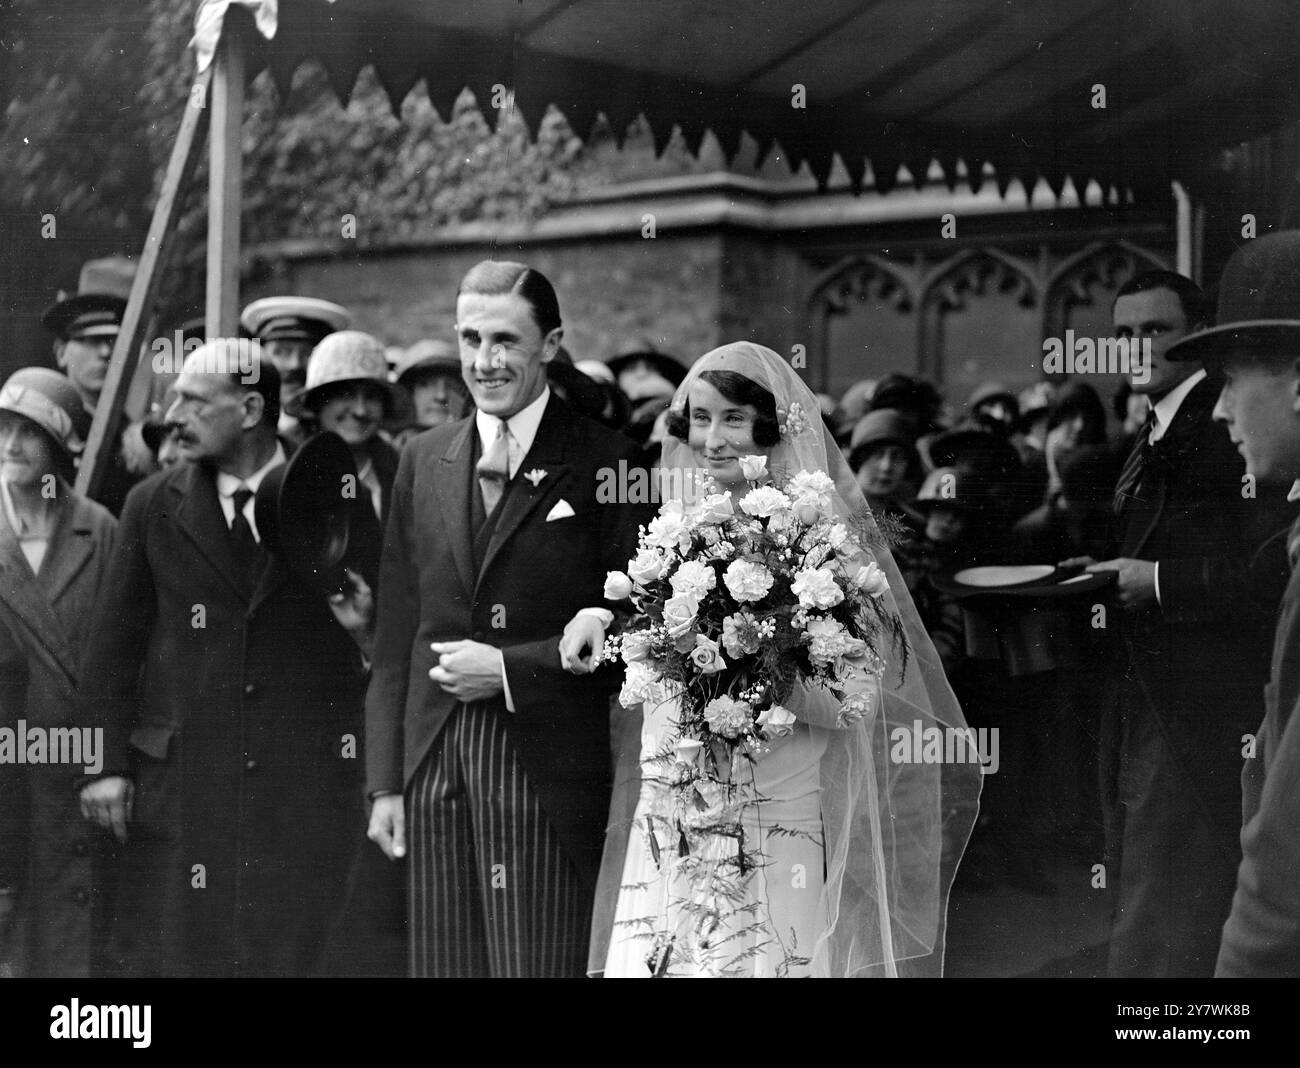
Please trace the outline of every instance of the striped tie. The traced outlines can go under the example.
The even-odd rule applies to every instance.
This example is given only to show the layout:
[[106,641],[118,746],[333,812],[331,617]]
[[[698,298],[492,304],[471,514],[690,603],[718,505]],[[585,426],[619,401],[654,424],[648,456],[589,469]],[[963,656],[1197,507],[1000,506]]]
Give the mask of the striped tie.
[[1155,419],[1154,407],[1152,408],[1136,438],[1132,449],[1121,472],[1116,488],[1113,505],[1116,515],[1121,512],[1126,501],[1133,496],[1140,483],[1143,465],[1150,445],[1149,440]]

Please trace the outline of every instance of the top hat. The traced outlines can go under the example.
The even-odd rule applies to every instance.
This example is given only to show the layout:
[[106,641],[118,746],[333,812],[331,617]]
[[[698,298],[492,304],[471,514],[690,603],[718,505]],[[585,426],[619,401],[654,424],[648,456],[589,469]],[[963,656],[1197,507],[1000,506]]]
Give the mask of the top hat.
[[[306,440],[286,463],[273,468],[259,484],[254,505],[257,528],[266,547],[297,578],[311,588],[328,594],[348,588],[344,568],[349,566],[373,576],[374,569],[358,557],[373,540],[365,527],[378,524],[366,495],[361,492],[351,449],[333,432],[322,432]],[[349,483],[358,490],[352,496],[342,491]]]
[[[1165,355],[1168,360],[1203,362],[1221,360],[1235,350],[1246,346],[1256,353],[1274,346],[1300,344],[1300,231],[1292,230],[1265,235],[1237,249],[1226,264],[1219,286],[1216,325],[1189,335],[1171,347]],[[1289,347],[1278,350],[1278,355],[1294,358],[1296,349]]]
[[73,294],[60,293],[59,299],[42,313],[41,322],[56,337],[67,340],[73,336],[116,336],[120,327],[135,274],[135,263],[119,255],[85,262],[80,273],[77,292]]

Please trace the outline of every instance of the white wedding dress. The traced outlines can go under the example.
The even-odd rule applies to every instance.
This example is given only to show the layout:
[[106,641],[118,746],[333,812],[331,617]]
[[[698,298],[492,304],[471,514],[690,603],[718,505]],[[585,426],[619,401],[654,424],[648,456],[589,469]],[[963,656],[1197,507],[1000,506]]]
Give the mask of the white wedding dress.
[[[809,974],[814,942],[828,925],[823,890],[826,864],[821,806],[820,767],[835,722],[837,705],[828,694],[796,688],[787,705],[800,718],[791,734],[771,742],[768,751],[742,771],[752,775],[754,801],[744,809],[745,847],[757,857],[760,865],[740,880],[734,893],[719,901],[699,900],[707,891],[672,873],[669,857],[677,850],[677,833],[656,815],[665,811],[670,787],[664,778],[669,762],[661,756],[676,740],[678,704],[671,699],[645,711],[641,747],[641,789],[630,835],[604,975],[608,977],[649,977],[659,968],[664,976],[707,976],[791,977]],[[734,857],[735,839],[714,836],[710,847]],[[648,839],[653,825],[659,857]],[[674,943],[664,968],[668,940]]]

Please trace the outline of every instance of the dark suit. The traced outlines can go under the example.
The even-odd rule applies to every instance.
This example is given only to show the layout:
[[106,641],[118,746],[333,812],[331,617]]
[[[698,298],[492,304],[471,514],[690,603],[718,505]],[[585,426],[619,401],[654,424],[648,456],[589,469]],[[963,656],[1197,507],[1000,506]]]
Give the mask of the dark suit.
[[[410,441],[401,456],[384,543],[373,675],[367,699],[368,790],[406,791],[413,885],[413,968],[419,973],[583,974],[587,916],[572,895],[585,895],[587,910],[600,859],[609,798],[608,696],[612,680],[604,673],[574,677],[559,666],[558,636],[579,608],[602,604],[605,572],[624,568],[635,547],[640,510],[597,498],[601,470],[635,464],[636,445],[572,410],[552,395],[533,443],[492,516],[483,516],[475,469],[479,446],[474,417],[431,430]],[[500,647],[515,711],[507,712],[504,698],[464,705],[428,677],[438,662],[430,643],[469,639]],[[549,887],[521,902],[506,891],[538,876],[533,865],[570,890],[548,904]],[[563,951],[519,960],[501,940],[512,939],[530,952],[564,938]],[[521,836],[535,835],[548,859],[510,851]],[[478,904],[458,919],[438,910],[471,900]],[[533,911],[503,934],[498,922],[525,908]],[[547,515],[563,501],[575,514],[548,522]],[[436,853],[451,837],[463,840],[461,851]],[[554,928],[542,917],[551,909],[564,916]],[[519,802],[502,812],[501,795]]]
[[329,920],[339,909],[349,844],[355,840],[354,764],[343,736],[354,732],[365,679],[358,650],[334,618],[324,596],[300,585],[259,546],[252,574],[241,576],[211,470],[188,462],[153,476],[130,492],[123,514],[105,594],[97,608],[80,691],[86,715],[105,728],[105,772],[124,771],[136,777],[135,808],[124,859],[119,922],[121,965],[129,971],[170,975],[298,975],[316,972]]
[[[1300,707],[1300,571],[1297,567],[1284,594],[1274,638],[1270,679],[1265,691],[1265,714],[1253,755],[1245,761],[1242,777],[1243,803],[1242,858],[1230,914],[1224,928],[1215,976],[1300,976],[1300,715],[1295,714]],[[1291,538],[1300,538],[1299,520]]]
[[1115,609],[1122,641],[1113,697],[1103,708],[1101,743],[1102,796],[1107,828],[1108,882],[1114,905],[1110,966],[1112,975],[1191,976],[1211,974],[1222,924],[1229,908],[1238,860],[1239,788],[1243,739],[1258,722],[1258,696],[1268,674],[1268,636],[1288,571],[1284,547],[1268,539],[1288,518],[1286,509],[1271,499],[1244,494],[1244,463],[1225,430],[1210,418],[1220,385],[1206,378],[1185,397],[1164,437],[1152,447],[1141,434],[1135,449],[1144,450],[1140,480],[1120,506],[1117,523],[1120,556],[1158,562],[1160,602],[1128,613]]
[[[80,658],[90,632],[90,612],[103,591],[116,522],[103,506],[72,494],[58,501],[58,515],[39,572],[34,575],[8,522],[0,514],[0,725],[12,729],[23,719],[29,730],[84,727],[75,702]],[[0,884],[18,889],[14,964],[19,976],[76,977],[89,975],[97,952],[106,861],[103,832],[82,817],[76,787],[86,765],[0,763]]]

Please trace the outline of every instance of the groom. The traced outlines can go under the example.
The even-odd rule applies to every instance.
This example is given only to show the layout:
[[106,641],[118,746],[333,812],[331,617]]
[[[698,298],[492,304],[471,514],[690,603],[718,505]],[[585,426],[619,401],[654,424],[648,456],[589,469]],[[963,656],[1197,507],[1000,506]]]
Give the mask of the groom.
[[609,801],[608,697],[614,679],[563,671],[557,646],[564,626],[583,605],[600,604],[606,571],[623,569],[634,550],[641,510],[596,500],[601,470],[635,463],[636,445],[576,413],[547,387],[546,365],[559,349],[563,329],[554,289],[541,273],[520,263],[482,261],[467,273],[458,289],[456,323],[463,377],[479,410],[469,418],[428,431],[407,445],[397,471],[381,566],[373,674],[367,700],[367,787],[373,800],[369,836],[393,859],[410,849],[412,969],[416,976],[581,976],[585,973],[591,909]]

